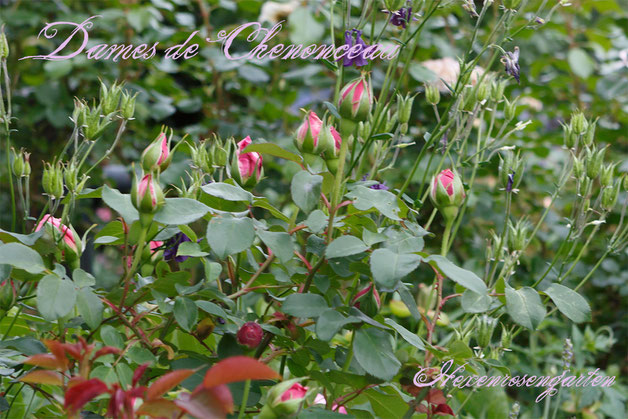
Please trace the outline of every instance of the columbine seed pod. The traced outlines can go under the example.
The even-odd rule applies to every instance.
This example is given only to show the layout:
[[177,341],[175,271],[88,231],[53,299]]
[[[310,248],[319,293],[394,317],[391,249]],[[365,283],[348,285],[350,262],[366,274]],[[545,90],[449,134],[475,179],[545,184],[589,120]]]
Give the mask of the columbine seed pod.
[[602,168],[604,157],[606,150],[605,148],[596,151],[595,148],[587,150],[587,176],[593,180],[598,176]]
[[480,347],[485,348],[490,345],[491,340],[495,327],[497,323],[497,319],[484,315],[480,317],[477,326],[477,333],[476,338],[477,342]]
[[7,38],[4,32],[0,32],[0,59],[6,59],[9,55],[9,48]]
[[102,109],[105,114],[110,114],[114,112],[118,109],[118,105],[122,94],[122,85],[115,82],[108,88],[101,80],[100,93],[100,102]]
[[251,349],[257,348],[261,342],[263,337],[263,331],[260,325],[255,322],[250,321],[245,323],[238,331],[236,337],[239,344],[247,347]]
[[132,119],[134,115],[135,109],[136,100],[138,93],[131,95],[125,91],[122,95],[120,106],[121,114],[124,119],[128,120]]
[[134,206],[141,214],[153,214],[161,208],[165,202],[163,191],[158,181],[157,181],[152,173],[148,173],[139,180],[135,176],[134,184],[131,193],[131,199]]
[[145,172],[159,171],[160,173],[166,170],[169,166],[171,162],[173,153],[170,149],[170,145],[172,138],[172,129],[168,137],[164,131],[161,132],[153,142],[146,147],[141,156],[141,166]]
[[393,130],[395,126],[398,121],[398,113],[397,111],[393,112],[390,108],[387,113],[387,116],[384,127],[384,132],[393,132]]
[[579,136],[574,134],[570,124],[563,124],[563,133],[564,144],[566,148],[571,149],[575,147],[576,147],[578,137]]
[[601,204],[603,209],[607,211],[611,211],[615,206],[617,202],[621,186],[621,182],[617,181],[615,185],[607,187],[602,190]]
[[511,251],[515,251],[519,252],[523,250],[527,241],[528,231],[527,224],[520,220],[514,226],[509,220],[509,227],[508,244]]
[[371,132],[371,123],[368,121],[363,121],[365,122],[360,122],[358,125],[358,136],[362,141],[366,141]]
[[499,175],[500,181],[504,189],[509,192],[517,188],[520,184],[523,176],[525,164],[525,160],[518,155],[520,154],[515,155],[512,151],[508,150],[505,153],[503,159],[500,154]]
[[214,166],[220,167],[224,167],[227,163],[228,155],[229,154],[220,140],[216,139],[212,145],[210,149],[210,153],[213,158],[213,162]]
[[13,161],[12,166],[12,170],[13,174],[17,177],[24,177],[24,169],[25,163],[23,155],[23,148],[18,155],[13,147],[11,149],[11,154],[13,155],[12,159]]
[[600,178],[600,182],[602,187],[607,187],[611,186],[613,182],[614,174],[615,164],[609,164],[604,167],[603,167]]
[[489,80],[485,80],[477,86],[475,95],[477,103],[481,103],[483,102],[489,98],[491,92],[491,88]]
[[97,139],[103,133],[105,128],[111,121],[107,118],[101,118],[102,110],[101,105],[100,105],[89,110],[85,109],[83,116],[83,124],[81,124],[83,127],[83,133],[85,137],[88,141],[92,141]]
[[74,107],[72,116],[72,120],[76,125],[78,127],[85,125],[86,115],[89,110],[89,108],[86,102],[75,97],[74,102]]
[[397,99],[398,117],[400,124],[408,124],[411,114],[414,98],[414,96],[409,95],[403,96],[397,93]]
[[588,176],[581,179],[578,190],[578,195],[582,197],[584,197],[588,196],[591,186],[592,180]]
[[516,103],[518,98],[517,98],[511,102],[504,98],[505,103],[504,108],[504,114],[506,121],[510,121],[514,119],[516,115]]
[[66,186],[70,192],[74,192],[78,184],[78,170],[75,163],[69,163],[64,169],[64,178]]
[[427,102],[431,104],[432,105],[437,105],[440,101],[440,93],[438,87],[434,84],[426,84],[425,87],[425,93]]
[[509,10],[516,10],[516,9],[519,5],[521,2],[521,0],[504,0],[504,2],[503,3],[505,8]]
[[404,0],[384,0],[384,3],[387,10],[392,11],[396,11],[403,7],[404,3]]
[[585,146],[589,147],[593,144],[595,136],[595,133],[597,121],[591,121],[588,125],[586,132],[583,137],[583,142]]
[[624,174],[623,177],[623,187],[625,191],[628,191],[628,174]]
[[207,142],[205,141],[200,144],[196,146],[192,147],[192,161],[195,166],[204,173],[209,174],[213,173],[213,165],[211,153],[207,148]]
[[512,336],[513,338],[511,331],[508,329],[502,324],[501,335],[501,347],[506,349],[510,348],[510,347],[512,343]]
[[576,134],[580,135],[584,135],[588,128],[588,122],[582,112],[577,112],[572,115],[570,124],[572,129]]
[[433,177],[431,183],[430,197],[435,207],[437,207],[443,216],[448,222],[454,219],[458,212],[460,206],[466,197],[463,185],[459,175],[449,169],[446,169]]
[[505,80],[500,80],[498,81],[496,80],[492,82],[491,87],[491,99],[496,102],[500,102],[503,99],[506,86],[507,86],[507,81]]
[[370,113],[373,101],[373,97],[371,88],[365,77],[363,76],[349,82],[340,92],[340,97],[338,103],[338,112],[343,117],[357,122],[366,120]]
[[573,173],[575,178],[578,179],[582,179],[585,174],[585,165],[583,159],[578,157],[574,156],[573,161]]
[[49,163],[46,163],[47,166],[44,169],[42,179],[42,187],[44,190],[44,192],[54,199],[59,199],[63,197],[64,188],[63,175],[63,170],[60,162],[53,165]]

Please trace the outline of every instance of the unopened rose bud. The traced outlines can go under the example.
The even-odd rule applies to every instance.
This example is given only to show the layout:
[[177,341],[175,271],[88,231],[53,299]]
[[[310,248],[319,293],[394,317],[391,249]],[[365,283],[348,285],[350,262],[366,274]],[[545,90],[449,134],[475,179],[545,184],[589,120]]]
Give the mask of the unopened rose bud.
[[108,88],[101,80],[100,93],[100,103],[102,107],[104,114],[110,114],[114,112],[118,109],[118,105],[122,94],[122,85],[115,82]]
[[47,163],[43,171],[42,182],[42,187],[44,190],[44,192],[54,199],[59,199],[63,197],[64,193],[63,170],[60,162],[58,162],[54,165]]
[[621,182],[617,181],[615,185],[607,187],[602,190],[601,204],[603,209],[607,211],[611,211],[615,206],[617,202],[621,186]]
[[253,142],[248,135],[246,138],[237,143],[231,164],[231,175],[242,187],[253,187],[259,182],[263,175],[263,159],[261,154],[256,152],[249,152],[243,153],[243,150]]
[[333,159],[337,157],[340,151],[342,143],[342,139],[339,133],[333,126],[324,124],[323,125],[320,132],[319,141],[320,149],[325,157],[326,158]]
[[434,84],[426,84],[425,87],[425,93],[427,102],[432,105],[437,105],[440,101],[440,93],[438,87]]
[[458,174],[449,169],[445,169],[433,177],[431,183],[430,197],[435,207],[437,207],[443,216],[447,221],[451,221],[457,214],[460,206],[466,197],[463,184]]
[[155,178],[153,174],[151,173],[144,175],[139,182],[136,176],[131,193],[131,199],[134,206],[141,214],[153,214],[161,208],[165,202],[163,191],[159,183]]
[[275,419],[292,417],[298,411],[306,396],[309,389],[299,383],[300,378],[283,381],[269,389],[267,396],[267,402],[262,409],[260,413],[257,417],[259,419]]
[[379,294],[372,283],[366,287],[359,291],[351,301],[352,305],[357,308],[370,317],[374,317],[379,311],[381,307],[381,302]]
[[587,130],[588,126],[588,122],[582,112],[577,112],[572,115],[570,124],[573,130],[576,134],[581,135],[585,134]]
[[133,118],[135,110],[136,100],[138,93],[132,95],[125,91],[122,95],[120,106],[121,114],[123,118],[129,120]]
[[12,279],[7,279],[0,282],[0,309],[5,311],[9,311],[15,303],[17,298],[17,292],[14,283]]
[[482,315],[477,323],[476,338],[479,347],[485,348],[490,345],[492,336],[497,323],[497,319],[490,317],[486,315]]
[[366,120],[370,113],[373,101],[373,95],[370,86],[365,77],[360,77],[349,82],[340,92],[340,97],[338,103],[338,113],[344,118],[352,120],[357,122]]
[[66,261],[75,267],[78,267],[78,263],[83,249],[80,238],[72,226],[67,226],[61,223],[62,219],[56,218],[49,214],[46,214],[41,220],[34,231],[38,231],[43,228],[46,232],[59,246]]
[[162,131],[153,142],[146,147],[141,156],[141,165],[145,172],[157,171],[162,172],[168,168],[171,162],[173,153],[170,149],[170,145],[172,138],[172,130],[168,137],[165,132]]
[[294,134],[294,144],[298,150],[305,153],[316,154],[320,153],[319,137],[323,122],[313,111],[309,111],[306,115],[302,123]]
[[236,336],[238,344],[248,347],[249,349],[253,349],[257,348],[260,344],[262,340],[263,336],[263,330],[259,324],[250,320],[249,322],[244,323],[238,331]]
[[396,317],[403,318],[410,317],[411,315],[410,311],[406,305],[402,301],[398,300],[391,300],[389,304],[389,307],[393,315],[398,316]]

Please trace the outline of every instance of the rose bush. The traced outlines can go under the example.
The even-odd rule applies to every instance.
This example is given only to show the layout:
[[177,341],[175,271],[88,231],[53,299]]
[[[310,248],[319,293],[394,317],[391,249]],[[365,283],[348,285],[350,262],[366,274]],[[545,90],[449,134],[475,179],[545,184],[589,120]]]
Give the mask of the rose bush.
[[[619,375],[621,363],[609,353],[623,331],[614,325],[621,313],[595,323],[595,316],[615,299],[593,293],[600,271],[624,266],[628,238],[626,166],[617,157],[626,138],[612,130],[626,121],[620,112],[597,116],[595,105],[584,111],[561,110],[543,127],[522,104],[540,70],[530,61],[520,63],[523,42],[543,24],[557,26],[570,16],[566,1],[551,6],[513,1],[448,5],[438,0],[382,3],[337,1],[308,6],[289,1],[276,8],[254,2],[197,4],[202,24],[209,33],[216,15],[227,25],[238,23],[221,15],[235,6],[273,22],[288,14],[291,38],[366,47],[382,41],[400,46],[400,54],[388,61],[350,57],[334,62],[296,64],[312,93],[320,84],[328,93],[303,99],[275,79],[266,90],[254,83],[270,82],[271,64],[244,64],[241,71],[207,51],[213,66],[196,101],[180,91],[186,72],[200,71],[192,61],[153,66],[145,85],[100,82],[98,97],[87,95],[49,111],[71,122],[66,139],[45,156],[45,164],[31,168],[36,148],[14,150],[29,123],[28,91],[21,91],[13,47],[42,48],[0,38],[1,123],[7,201],[0,238],[0,412],[7,417],[260,417],[375,417],[382,418],[489,417],[624,416],[625,380],[619,380],[611,387],[565,388],[537,404],[535,387],[460,389],[451,384],[419,388],[413,377],[421,369],[436,378],[444,361],[466,366],[466,375],[559,375],[565,371],[582,375],[601,367],[605,376]],[[128,9],[128,22],[136,31],[160,24],[157,16],[195,22],[188,5],[153,2]],[[173,129],[155,124],[177,97],[177,105],[213,125],[176,126],[184,117],[170,119]],[[420,50],[426,45],[444,48],[451,41],[460,61],[448,57],[434,64]],[[159,93],[154,87],[158,72],[172,72],[174,82]],[[278,114],[297,103],[304,110],[272,126]],[[245,85],[220,74],[237,70]],[[462,36],[451,36],[451,21],[459,21]],[[578,51],[567,60],[589,63]],[[44,64],[66,74],[62,62]],[[574,64],[574,73],[585,80],[583,69]],[[45,83],[37,97],[45,101]]]

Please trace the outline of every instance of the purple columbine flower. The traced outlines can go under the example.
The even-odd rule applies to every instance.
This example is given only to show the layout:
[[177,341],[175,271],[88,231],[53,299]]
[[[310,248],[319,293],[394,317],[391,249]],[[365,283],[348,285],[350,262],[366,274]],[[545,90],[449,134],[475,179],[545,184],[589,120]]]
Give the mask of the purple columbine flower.
[[390,21],[391,24],[398,27],[403,27],[403,29],[406,29],[407,25],[411,20],[412,16],[412,7],[405,7],[407,8],[402,8],[395,12],[389,11],[386,12],[391,14]]
[[189,237],[180,231],[179,233],[167,240],[165,244],[164,257],[165,261],[174,260],[180,262],[187,260],[189,256],[177,256],[178,249],[180,244],[184,242],[189,242],[191,241]]
[[515,171],[511,171],[513,172],[510,174],[508,174],[508,179],[506,189],[507,192],[511,192],[513,191],[514,179]]
[[[351,49],[355,45],[361,45],[362,47],[361,52],[365,50],[368,46],[361,38],[362,32],[361,30],[354,29],[345,31],[345,44]],[[348,58],[346,54],[341,58],[343,61],[343,66],[346,67],[354,65],[358,67],[364,66],[369,64],[368,60],[361,53],[356,56],[352,58]]]
[[378,183],[370,186],[370,189],[379,190],[389,190],[389,188],[390,187],[386,186],[385,182],[381,183]]
[[513,52],[506,51],[506,55],[502,56],[501,61],[505,66],[505,70],[507,74],[512,75],[519,85],[520,81],[520,75],[519,54],[519,50],[518,46],[515,46]]

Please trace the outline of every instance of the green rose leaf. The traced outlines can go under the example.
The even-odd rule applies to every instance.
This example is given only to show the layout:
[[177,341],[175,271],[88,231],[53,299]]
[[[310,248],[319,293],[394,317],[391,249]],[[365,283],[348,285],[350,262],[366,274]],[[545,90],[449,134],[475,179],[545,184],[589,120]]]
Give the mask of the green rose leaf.
[[318,318],[316,325],[316,332],[319,338],[324,341],[330,341],[340,329],[347,324],[361,322],[359,318],[352,316],[347,317],[335,310],[330,308],[325,310]]
[[34,250],[22,244],[13,242],[15,243],[0,244],[0,264],[10,265],[18,269],[24,270],[30,273],[35,274],[43,272],[46,268],[40,255]]
[[54,274],[51,274],[46,276],[38,283],[36,297],[37,307],[41,315],[48,321],[53,321],[65,316],[73,309],[77,298],[77,293],[74,284],[69,280],[65,280]]
[[228,184],[229,183],[215,182],[217,183],[212,183],[202,186],[202,190],[209,195],[230,201],[236,201],[253,202],[253,195],[249,192],[241,188],[240,186]]
[[537,291],[530,287],[526,287],[516,290],[510,287],[506,287],[505,292],[507,311],[515,322],[529,329],[536,329],[545,317],[546,312],[539,295]]
[[473,291],[479,294],[487,294],[488,290],[484,281],[472,272],[457,266],[441,255],[432,255],[425,259],[429,264],[437,266],[444,276],[450,279],[464,287]]
[[326,250],[326,258],[330,259],[335,258],[345,257],[365,252],[368,248],[362,240],[354,236],[346,235],[347,236],[342,236],[336,239],[329,244]]
[[317,294],[307,293],[309,294],[296,293],[288,296],[281,306],[284,313],[297,317],[306,318],[314,318],[320,316],[324,311],[328,309],[328,305],[323,297]]
[[576,292],[565,286],[553,282],[544,292],[552,299],[558,310],[575,323],[580,323],[591,319],[591,309],[586,299]]
[[214,216],[209,223],[207,229],[207,241],[212,249],[221,260],[228,256],[243,251],[251,246],[255,239],[255,231],[253,221],[249,218],[237,218],[227,214]]
[[288,233],[284,232],[259,231],[258,235],[263,242],[269,247],[283,265],[292,259],[294,252],[294,248],[291,237]]
[[92,329],[97,329],[103,318],[103,304],[99,297],[89,288],[85,287],[78,291],[76,304],[79,313],[87,325]]
[[356,360],[361,367],[368,373],[378,378],[385,380],[391,380],[395,376],[401,365],[401,363],[395,358],[389,334],[374,328],[361,328],[355,332],[355,336],[353,344],[353,349]]
[[177,322],[185,331],[190,332],[196,323],[198,316],[198,308],[194,301],[188,298],[179,296],[175,298],[174,309],[174,317]]
[[323,177],[319,175],[313,175],[306,171],[301,171],[294,176],[291,183],[291,190],[292,198],[295,203],[303,212],[308,213],[314,209],[318,203],[320,199]]
[[461,303],[463,310],[467,313],[481,313],[486,311],[490,308],[491,302],[491,297],[487,294],[479,294],[475,292],[470,290],[466,290],[463,294],[461,299]]
[[385,248],[374,250],[371,256],[370,261],[370,266],[374,279],[380,290],[385,291],[391,291],[395,289],[399,281],[418,267],[422,259],[421,257],[415,254],[397,253]]
[[391,319],[387,317],[384,322],[389,326],[399,333],[402,338],[412,345],[421,350],[426,349],[422,341],[416,334],[411,332]]
[[139,220],[139,213],[133,205],[129,194],[121,194],[118,190],[112,189],[105,185],[102,190],[102,200],[110,207],[120,214],[129,225],[135,221]]
[[155,214],[154,221],[169,225],[183,225],[191,223],[201,218],[209,211],[209,207],[202,203],[196,200],[187,198],[166,198],[164,206]]

